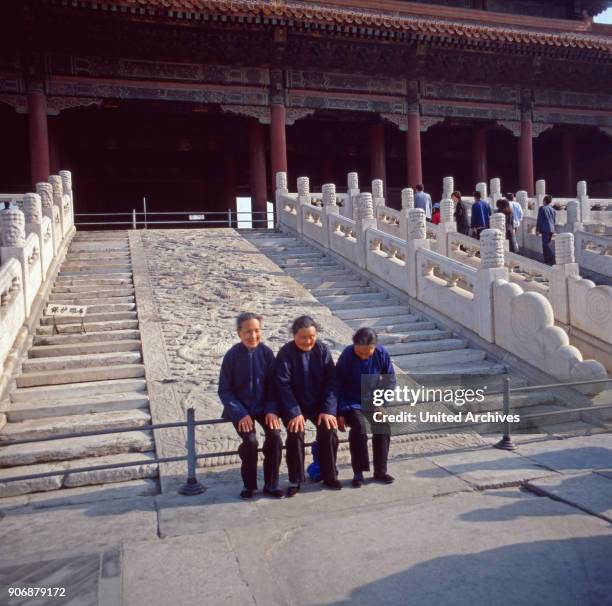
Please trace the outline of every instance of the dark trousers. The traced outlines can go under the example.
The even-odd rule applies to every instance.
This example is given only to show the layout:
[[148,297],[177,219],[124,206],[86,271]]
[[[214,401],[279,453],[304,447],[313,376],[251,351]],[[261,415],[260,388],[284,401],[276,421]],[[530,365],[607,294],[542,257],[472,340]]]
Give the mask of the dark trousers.
[[555,261],[555,256],[551,244],[553,234],[550,232],[542,232],[541,236],[542,240],[542,245],[544,260],[544,262],[550,265],[553,265]]
[[[355,474],[370,470],[369,461],[367,426],[366,419],[361,410],[352,410],[343,416],[350,428],[349,435],[349,443],[352,467]],[[387,473],[387,462],[390,444],[390,432],[388,433],[374,433],[372,437],[373,459],[374,475],[382,475]]]
[[[327,429],[322,422],[317,428],[317,449],[322,481],[331,481],[337,479],[336,464],[338,445],[338,438],[336,429]],[[305,482],[304,464],[305,460],[305,447],[304,432],[287,432],[286,447],[286,459],[289,476],[289,482],[296,485]],[[316,425],[316,418],[309,420]]]
[[[265,415],[258,415],[252,419],[261,425],[265,432],[265,436],[263,448],[264,460],[264,483],[266,488],[273,489],[278,488],[279,470],[282,454],[282,442],[280,430],[270,429],[265,423]],[[251,490],[257,490],[257,474],[258,444],[256,431],[239,432],[235,423],[235,428],[242,440],[242,444],[237,449],[242,462],[241,471],[244,487]]]

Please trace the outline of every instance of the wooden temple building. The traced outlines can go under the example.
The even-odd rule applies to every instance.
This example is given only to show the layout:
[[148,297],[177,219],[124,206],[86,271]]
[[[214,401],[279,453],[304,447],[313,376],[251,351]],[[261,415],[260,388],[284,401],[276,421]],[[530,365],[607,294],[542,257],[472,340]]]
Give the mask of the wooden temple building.
[[470,193],[476,182],[500,176],[503,190],[533,190],[535,179],[546,179],[549,193],[566,196],[574,194],[576,180],[587,179],[591,195],[612,197],[612,27],[593,23],[593,17],[612,4],[604,0],[58,0],[3,1],[0,46],[0,131],[2,139],[0,191],[26,191],[61,168],[73,171],[78,213],[127,211],[138,206],[145,195],[151,210],[225,210],[235,207],[235,196],[252,195],[254,209],[265,209],[266,199],[273,200],[274,172],[287,169],[292,190],[299,175],[310,176],[313,189],[334,181],[342,192],[348,171],[357,171],[365,188],[374,177],[384,179],[390,205],[399,206],[399,189],[421,182],[438,197],[443,176],[452,175],[458,188]]

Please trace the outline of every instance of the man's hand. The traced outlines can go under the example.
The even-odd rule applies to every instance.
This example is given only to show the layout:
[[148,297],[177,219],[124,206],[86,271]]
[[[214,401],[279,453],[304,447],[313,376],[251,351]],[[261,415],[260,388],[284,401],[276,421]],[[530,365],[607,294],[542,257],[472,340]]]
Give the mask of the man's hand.
[[274,413],[267,413],[265,416],[265,422],[268,428],[274,430],[280,430],[280,421],[278,416]]
[[243,432],[250,432],[254,430],[254,426],[253,421],[250,415],[246,415],[238,421],[238,431]]
[[336,417],[333,415],[324,413],[320,413],[317,420],[317,425],[324,423],[327,429],[337,429],[338,425]]
[[347,431],[346,430],[346,427],[345,418],[342,416],[338,416],[337,419],[338,429],[343,432]]
[[287,426],[287,430],[290,432],[303,432],[304,428],[305,420],[302,414],[296,416],[290,420]]

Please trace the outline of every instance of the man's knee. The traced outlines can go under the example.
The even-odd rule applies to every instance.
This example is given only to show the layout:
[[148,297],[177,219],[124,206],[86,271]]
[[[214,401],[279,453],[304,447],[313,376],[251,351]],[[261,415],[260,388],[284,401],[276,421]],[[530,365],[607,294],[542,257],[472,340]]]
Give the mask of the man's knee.
[[258,442],[256,432],[252,431],[250,432],[242,434],[242,447],[245,451],[250,453],[252,452],[256,452],[258,448]]

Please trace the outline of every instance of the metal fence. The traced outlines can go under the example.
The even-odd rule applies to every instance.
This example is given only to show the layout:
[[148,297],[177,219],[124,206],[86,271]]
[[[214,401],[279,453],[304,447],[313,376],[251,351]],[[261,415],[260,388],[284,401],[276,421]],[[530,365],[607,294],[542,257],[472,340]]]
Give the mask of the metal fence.
[[274,211],[239,211],[231,209],[224,211],[157,211],[151,212],[146,210],[138,211],[134,210],[130,212],[75,213],[75,227],[86,227],[109,228],[118,227],[135,229],[182,227],[189,225],[196,227],[217,226],[240,228],[265,228],[274,226]]
[[[213,425],[231,422],[224,419],[195,420],[195,409],[188,408],[186,421],[156,424],[132,427],[65,434],[41,438],[1,441],[0,447],[52,441],[72,438],[121,433],[187,427],[186,456],[160,458],[122,463],[90,466],[2,478],[0,484],[32,480],[71,473],[91,472],[145,465],[151,465],[187,461],[187,474],[184,485],[179,489],[179,493],[188,496],[200,494],[207,489],[198,481],[196,470],[198,460],[227,456],[238,455],[238,450],[198,454],[195,435],[197,426]],[[503,394],[503,414],[508,415],[512,409],[511,402],[512,394],[524,393],[545,390],[601,384],[612,384],[612,379],[603,379],[511,388],[511,380],[505,377],[503,391],[489,394],[494,395]],[[520,417],[527,420],[544,418],[571,412],[594,412],[599,410],[612,409],[612,401],[606,404],[538,413]],[[503,438],[493,447],[508,450],[515,450],[516,446],[511,437],[510,424],[507,419],[503,424]],[[482,426],[483,422],[476,422],[421,429],[419,433],[447,431]],[[347,443],[349,440],[340,440],[339,443]]]

